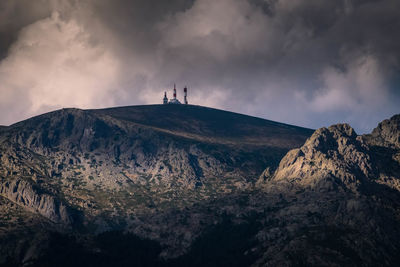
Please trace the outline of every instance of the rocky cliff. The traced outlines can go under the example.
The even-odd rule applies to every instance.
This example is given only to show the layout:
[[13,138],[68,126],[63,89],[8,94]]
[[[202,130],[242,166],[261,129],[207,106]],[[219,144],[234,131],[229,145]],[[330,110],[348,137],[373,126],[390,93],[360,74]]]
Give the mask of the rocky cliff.
[[370,134],[358,136],[349,124],[340,124],[334,125],[328,128],[322,128],[315,131],[302,147],[289,151],[281,161],[278,168],[273,175],[261,178],[276,181],[284,181],[315,189],[327,189],[333,186],[358,191],[367,188],[372,184],[377,183],[393,187],[400,176],[400,167],[399,149],[398,145],[400,129],[400,116],[396,115],[389,120],[382,121],[375,130]]
[[36,212],[53,222],[61,224],[64,226],[70,226],[71,222],[71,218],[67,211],[67,207],[57,199],[47,194],[41,194],[34,190],[31,184],[25,181],[21,180],[13,180],[9,182],[3,182],[0,186],[0,195],[14,202],[32,212]]
[[373,130],[371,134],[366,136],[370,142],[381,146],[399,148],[400,146],[400,115],[396,115],[391,118],[383,121]]
[[392,266],[399,264],[400,236],[399,220],[400,210],[400,189],[398,185],[400,178],[400,162],[398,145],[399,127],[399,115],[384,121],[370,134],[358,136],[348,124],[339,124],[316,130],[303,146],[288,152],[275,172],[265,171],[258,183],[270,196],[279,194],[279,198],[286,204],[279,204],[278,212],[271,212],[268,216],[270,220],[280,222],[278,227],[266,227],[259,233],[265,249],[257,264],[264,265],[299,265],[316,266],[327,265],[338,266],[348,265],[371,266],[375,265]]
[[272,179],[277,181],[284,180],[291,181],[303,186],[319,190],[328,189],[335,185],[339,186],[341,185],[355,190],[366,180],[377,174],[372,163],[369,153],[369,148],[365,143],[362,138],[357,136],[354,130],[347,124],[339,124],[326,128],[322,128],[315,131],[313,135],[309,138],[301,148],[291,150],[282,160]]

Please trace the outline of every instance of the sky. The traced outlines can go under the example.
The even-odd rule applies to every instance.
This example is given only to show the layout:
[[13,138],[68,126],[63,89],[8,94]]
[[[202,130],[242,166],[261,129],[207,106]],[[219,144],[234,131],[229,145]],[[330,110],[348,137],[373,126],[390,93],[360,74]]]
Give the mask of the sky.
[[183,97],[182,88],[187,84],[189,103],[232,111],[315,129],[337,123],[347,122],[360,134],[370,132],[380,121],[400,112],[400,0],[141,0],[0,0],[0,125],[7,125],[49,111],[67,107],[90,108],[161,103],[165,90],[171,98],[173,83],[177,85],[179,99]]

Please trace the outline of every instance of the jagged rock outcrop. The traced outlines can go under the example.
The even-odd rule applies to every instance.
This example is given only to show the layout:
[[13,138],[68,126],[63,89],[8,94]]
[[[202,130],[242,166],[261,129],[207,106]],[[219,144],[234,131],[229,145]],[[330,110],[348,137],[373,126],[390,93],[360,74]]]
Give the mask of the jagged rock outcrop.
[[382,121],[372,134],[358,136],[348,124],[339,124],[316,130],[301,148],[290,150],[281,161],[277,170],[273,174],[267,168],[257,183],[268,196],[269,207],[266,226],[257,234],[263,246],[263,254],[254,265],[259,266],[370,266],[378,265],[387,266],[399,266],[400,236],[399,220],[400,210],[400,161],[398,143],[400,115],[396,115],[389,120]]
[[374,144],[383,146],[387,146],[396,148],[400,148],[400,114],[394,116],[389,119],[387,119],[378,124],[378,126],[373,130],[371,134],[367,136],[369,140],[373,140]]
[[[330,190],[337,187],[350,189],[354,191],[358,190],[360,186],[369,187],[368,183],[376,183],[383,184],[400,191],[400,152],[399,148],[400,128],[400,115],[396,115],[391,118],[382,122],[369,134],[358,136],[352,128],[347,124],[339,124],[331,126],[328,128],[321,128],[315,131],[302,147],[289,151],[286,156],[282,159],[277,170],[267,178],[263,177],[265,179],[274,181],[287,182],[305,187],[318,188],[321,190]],[[258,183],[263,184],[261,178]]]
[[68,211],[66,206],[54,197],[47,194],[41,193],[34,189],[33,189],[32,185],[25,181],[21,180],[14,180],[10,181],[3,181],[0,185],[0,195],[12,201],[26,209],[30,211],[39,213],[46,218],[55,223],[61,224],[67,227],[71,225],[72,219]]
[[284,180],[294,182],[300,185],[315,188],[322,190],[327,190],[342,184],[348,188],[357,189],[364,180],[376,174],[369,153],[369,148],[364,142],[362,138],[357,136],[353,128],[346,124],[338,124],[329,127],[316,130],[313,135],[309,138],[301,148],[291,150],[282,160],[278,168],[274,174],[271,180],[280,181]]

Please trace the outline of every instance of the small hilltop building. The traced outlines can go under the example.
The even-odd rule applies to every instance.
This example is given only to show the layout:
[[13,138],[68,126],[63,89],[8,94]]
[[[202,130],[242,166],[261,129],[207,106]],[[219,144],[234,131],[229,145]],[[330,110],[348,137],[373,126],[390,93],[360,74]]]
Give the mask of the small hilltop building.
[[168,104],[167,92],[166,94],[166,92],[164,93],[163,104]]
[[[167,92],[164,92],[163,104],[183,104],[177,99],[177,95],[176,86],[174,83],[173,96],[173,98],[168,101],[167,94]],[[184,104],[188,104],[187,97],[187,87],[185,86],[183,90],[184,94]]]

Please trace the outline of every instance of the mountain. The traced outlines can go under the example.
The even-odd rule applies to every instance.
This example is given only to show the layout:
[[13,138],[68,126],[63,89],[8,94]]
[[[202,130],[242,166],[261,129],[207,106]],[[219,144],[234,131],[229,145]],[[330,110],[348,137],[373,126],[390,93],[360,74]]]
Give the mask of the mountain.
[[0,265],[10,266],[260,266],[400,266],[400,153],[400,115],[384,120],[369,134],[359,136],[349,124],[340,124],[312,130],[219,110],[189,105],[151,105],[92,110],[65,109],[41,115],[4,128],[0,132]]
[[[144,257],[143,262],[156,258],[160,253],[160,259],[176,259],[188,252],[193,243],[216,224],[225,223],[221,212],[228,213],[227,209],[238,210],[237,201],[251,193],[260,174],[266,166],[275,169],[286,152],[301,145],[312,134],[312,130],[219,110],[191,105],[149,105],[93,110],[63,109],[32,118],[1,129],[0,134],[0,191],[2,212],[0,234],[2,238],[0,264],[49,265],[69,262],[65,259],[52,257],[61,253],[50,253],[54,248],[61,245],[64,252],[77,253],[76,247],[87,247],[86,258],[102,258],[91,250],[95,248],[100,251],[98,238],[106,236],[107,242],[116,245],[126,238],[135,243],[155,242],[154,248],[160,249],[155,257]],[[106,234],[116,230],[121,236],[121,240],[108,240],[114,236]],[[99,252],[104,258],[109,252]],[[229,220],[229,225],[236,226]]]

